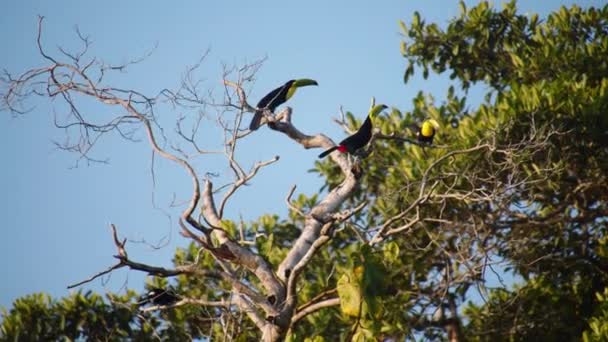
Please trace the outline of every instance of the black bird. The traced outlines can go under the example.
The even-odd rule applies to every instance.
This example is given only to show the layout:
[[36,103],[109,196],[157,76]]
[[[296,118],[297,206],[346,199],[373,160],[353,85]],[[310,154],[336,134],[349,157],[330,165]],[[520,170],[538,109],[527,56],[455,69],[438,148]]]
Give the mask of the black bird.
[[354,154],[358,150],[367,145],[371,138],[373,125],[372,124],[372,120],[383,110],[388,107],[385,105],[376,105],[370,110],[366,119],[357,132],[346,138],[337,145],[325,151],[318,156],[319,158],[323,158],[335,150],[337,150],[342,153],[347,153]]
[[298,79],[296,80],[289,80],[283,85],[273,90],[262,98],[257,105],[257,109],[249,126],[250,130],[256,130],[259,128],[263,115],[264,109],[267,109],[274,113],[274,110],[280,105],[284,103],[291,98],[299,87],[318,85],[317,81],[310,79]]
[[175,294],[173,290],[169,289],[166,290],[161,288],[151,288],[147,294],[142,296],[139,301],[139,305],[142,306],[149,303],[153,305],[162,305],[162,306],[174,304],[176,302],[180,300],[180,297]]

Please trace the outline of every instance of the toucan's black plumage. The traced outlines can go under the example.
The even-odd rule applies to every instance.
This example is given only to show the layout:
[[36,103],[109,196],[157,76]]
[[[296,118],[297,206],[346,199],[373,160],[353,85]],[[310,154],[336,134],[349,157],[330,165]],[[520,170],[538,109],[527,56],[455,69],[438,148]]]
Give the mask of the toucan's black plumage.
[[170,305],[180,300],[180,297],[175,294],[172,290],[168,289],[167,290],[160,288],[151,288],[147,294],[140,297],[139,304],[144,305],[149,303],[155,305]]
[[388,106],[383,105],[377,105],[371,109],[366,119],[357,132],[346,138],[337,145],[325,151],[318,156],[319,158],[323,158],[335,150],[337,150],[342,153],[347,153],[354,154],[358,150],[367,145],[371,138],[373,126],[372,123],[373,118]]
[[257,105],[257,109],[249,126],[250,130],[255,130],[259,128],[263,115],[263,111],[267,109],[274,113],[274,110],[280,105],[286,102],[290,98],[292,97],[298,87],[314,85],[319,85],[316,81],[309,79],[299,79],[297,80],[290,80],[281,86],[273,90],[262,98]]

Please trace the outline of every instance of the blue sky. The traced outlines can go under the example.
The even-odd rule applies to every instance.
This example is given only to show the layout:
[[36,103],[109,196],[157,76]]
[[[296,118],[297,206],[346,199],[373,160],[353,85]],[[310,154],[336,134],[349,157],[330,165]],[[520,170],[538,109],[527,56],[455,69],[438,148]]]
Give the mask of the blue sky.
[[[206,88],[219,90],[222,63],[241,64],[267,57],[252,90],[252,102],[290,78],[315,78],[321,86],[302,89],[289,103],[294,109],[294,121],[303,132],[315,133],[322,132],[339,141],[344,135],[332,121],[341,106],[361,116],[367,111],[371,95],[384,103],[406,110],[411,107],[411,100],[420,89],[442,99],[450,83],[445,77],[414,78],[405,86],[402,81],[405,60],[399,55],[399,19],[409,22],[415,9],[427,20],[444,24],[459,12],[457,1],[287,1],[181,1],[178,6],[167,2],[117,1],[39,1],[3,1],[0,5],[0,67],[16,73],[43,64],[35,46],[37,15],[45,15],[44,44],[50,53],[57,52],[57,46],[76,47],[75,24],[94,41],[90,54],[109,62],[120,63],[140,56],[157,46],[150,58],[113,79],[115,86],[134,89],[153,94],[166,87],[175,87],[188,65],[193,65],[208,48],[211,52],[202,68]],[[4,157],[0,175],[0,213],[3,218],[0,252],[4,275],[0,285],[0,306],[9,306],[15,298],[29,293],[44,291],[56,296],[68,295],[67,285],[81,280],[111,265],[115,251],[108,227],[111,222],[119,227],[120,234],[134,241],[127,245],[131,257],[142,262],[169,266],[176,247],[186,245],[176,226],[177,210],[169,208],[174,192],[178,201],[189,198],[190,182],[182,170],[168,162],[156,160],[157,189],[153,192],[150,168],[151,152],[146,142],[132,144],[113,136],[103,139],[94,151],[96,156],[110,159],[110,164],[73,167],[77,156],[56,149],[52,141],[65,139],[63,132],[52,127],[52,112],[63,108],[58,101],[36,101],[37,107],[29,114],[15,118],[0,112],[0,154]],[[319,151],[307,151],[282,136],[263,128],[247,139],[240,152],[245,166],[280,155],[279,162],[261,171],[250,186],[237,193],[227,209],[228,218],[252,219],[265,213],[286,213],[284,198],[292,185],[297,183],[299,192],[313,194],[323,184],[321,179],[309,172]],[[142,287],[144,275],[136,272],[120,271],[102,281],[98,280],[83,288],[117,291],[124,285],[138,289]],[[562,4],[602,5],[602,1],[529,1],[519,1],[520,11],[544,14]],[[228,175],[227,163],[218,158],[204,158],[197,162],[200,173],[211,172]],[[85,102],[82,109],[96,115],[110,112]],[[158,250],[138,241],[156,243],[168,237],[168,243]],[[161,114],[167,122],[179,113],[168,111]],[[208,146],[217,146],[218,141],[211,141]],[[169,220],[164,211],[173,215]]]

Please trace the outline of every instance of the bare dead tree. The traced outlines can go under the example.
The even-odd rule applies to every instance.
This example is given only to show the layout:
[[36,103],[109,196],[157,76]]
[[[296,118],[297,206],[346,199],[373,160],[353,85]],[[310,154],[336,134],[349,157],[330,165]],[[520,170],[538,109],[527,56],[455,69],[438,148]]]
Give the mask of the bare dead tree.
[[[224,153],[235,178],[220,199],[213,191],[213,182],[208,178],[201,183],[199,174],[192,165],[187,154],[180,148],[174,148],[175,153],[164,148],[158,141],[164,137],[158,127],[156,108],[159,103],[195,107],[207,104],[207,99],[199,95],[198,83],[190,76],[197,66],[189,69],[178,90],[165,89],[155,96],[147,96],[137,91],[104,85],[104,78],[108,72],[125,70],[129,64],[113,66],[86,56],[91,41],[79,33],[84,48],[76,54],[60,50],[61,56],[55,57],[45,51],[42,40],[43,18],[39,17],[37,42],[40,55],[48,62],[46,66],[29,70],[17,77],[5,71],[2,80],[3,108],[17,115],[26,113],[25,103],[32,96],[62,99],[69,109],[64,122],[56,121],[56,127],[67,130],[70,137],[76,132],[77,141],[57,145],[62,149],[78,153],[82,159],[92,162],[97,161],[90,156],[91,149],[105,133],[118,132],[124,139],[133,140],[135,130],[143,128],[151,149],[155,154],[180,166],[192,179],[192,194],[178,221],[182,235],[195,241],[201,248],[214,256],[222,270],[200,270],[195,263],[171,269],[167,269],[134,261],[127,255],[126,240],[120,241],[115,227],[111,226],[119,260],[114,266],[70,287],[81,285],[116,269],[124,267],[163,277],[193,274],[221,279],[231,284],[232,290],[229,299],[211,303],[194,299],[185,299],[174,305],[236,306],[249,317],[260,330],[264,340],[272,341],[282,338],[290,325],[297,306],[296,285],[298,276],[316,252],[331,236],[331,228],[347,219],[364,206],[338,212],[340,206],[357,185],[357,177],[352,171],[352,163],[342,155],[331,156],[341,168],[345,177],[343,184],[331,192],[307,214],[306,223],[302,234],[276,273],[265,259],[231,237],[222,226],[226,204],[239,188],[248,182],[264,167],[278,161],[278,156],[268,161],[257,163],[247,172],[235,158],[238,141],[248,134],[239,128],[244,114],[255,110],[248,102],[242,85],[250,79],[260,65],[254,64],[236,70],[237,81],[225,80],[227,100],[224,107],[236,110],[235,120],[228,122],[218,119],[224,131]],[[306,135],[291,124],[291,108],[287,108],[276,117],[276,130],[307,148],[328,148],[335,144],[323,134]],[[94,99],[106,105],[119,108],[122,113],[106,119],[104,123],[94,123],[94,119],[81,111],[76,100],[78,96]],[[213,153],[199,148],[195,138],[200,122],[200,116],[190,133],[186,134],[179,119],[177,129],[180,137],[191,145],[196,154]],[[259,280],[260,288],[242,282],[236,274],[236,266],[247,270]],[[238,95],[238,101],[232,101],[232,94]],[[196,219],[198,209],[203,220]]]

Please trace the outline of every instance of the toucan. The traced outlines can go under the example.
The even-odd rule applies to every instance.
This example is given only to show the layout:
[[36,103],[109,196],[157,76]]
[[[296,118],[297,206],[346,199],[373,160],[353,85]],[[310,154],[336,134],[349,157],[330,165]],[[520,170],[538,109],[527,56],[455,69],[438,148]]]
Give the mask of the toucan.
[[155,305],[162,305],[162,306],[174,304],[176,302],[180,300],[180,297],[175,294],[170,288],[166,290],[161,288],[153,288],[148,291],[149,292],[141,297],[138,303],[141,307],[142,306],[149,303]]
[[366,119],[357,132],[346,138],[337,145],[325,151],[318,156],[318,158],[323,158],[335,150],[337,150],[342,153],[347,153],[354,154],[358,150],[367,145],[371,138],[372,134],[372,121],[380,112],[388,107],[385,105],[376,105],[370,110]]
[[421,126],[413,124],[411,126],[415,133],[418,141],[424,143],[433,144],[433,139],[436,133],[440,126],[436,120],[432,119],[428,119],[424,121]]
[[264,110],[267,109],[274,113],[275,108],[284,103],[291,98],[299,87],[318,85],[317,81],[310,79],[299,79],[295,80],[289,80],[283,85],[273,90],[262,98],[258,103],[254,116],[249,126],[250,130],[256,130],[259,128],[263,115]]

